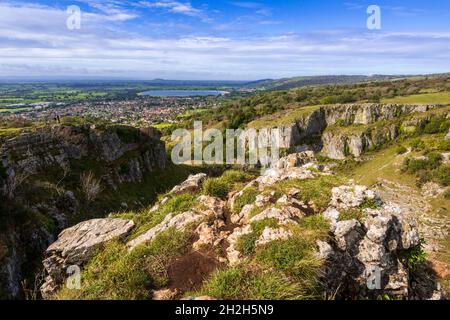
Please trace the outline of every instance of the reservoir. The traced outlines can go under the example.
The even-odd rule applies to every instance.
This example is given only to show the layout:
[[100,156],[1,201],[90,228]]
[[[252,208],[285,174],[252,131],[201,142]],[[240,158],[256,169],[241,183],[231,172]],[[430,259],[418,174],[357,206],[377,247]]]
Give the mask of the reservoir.
[[140,95],[146,96],[159,97],[184,97],[205,96],[217,96],[227,93],[223,91],[201,90],[152,90],[150,91],[146,91],[141,93]]

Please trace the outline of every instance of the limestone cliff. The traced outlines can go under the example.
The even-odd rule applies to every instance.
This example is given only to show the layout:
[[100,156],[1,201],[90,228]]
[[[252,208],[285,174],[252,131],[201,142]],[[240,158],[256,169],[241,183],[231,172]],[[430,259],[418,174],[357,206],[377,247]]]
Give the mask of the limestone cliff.
[[446,117],[449,113],[448,107],[432,105],[404,105],[382,104],[347,104],[343,105],[323,106],[296,119],[290,124],[281,127],[283,135],[281,147],[297,151],[304,144],[312,144],[314,149],[333,159],[343,159],[348,156],[359,157],[366,151],[377,147],[398,137],[400,133],[409,130],[413,130],[429,117],[436,113],[443,112]]
[[58,231],[84,219],[86,212],[79,207],[84,203],[91,208],[92,203],[87,203],[80,189],[80,176],[86,172],[93,172],[102,190],[114,190],[124,183],[139,183],[147,173],[166,168],[168,161],[164,143],[160,139],[160,133],[152,128],[139,129],[120,126],[100,127],[84,125],[80,126],[58,126],[41,128],[21,134],[4,142],[0,147],[0,231],[0,298],[17,298],[23,294],[22,281],[29,276],[33,279],[36,266],[46,248],[53,242]]

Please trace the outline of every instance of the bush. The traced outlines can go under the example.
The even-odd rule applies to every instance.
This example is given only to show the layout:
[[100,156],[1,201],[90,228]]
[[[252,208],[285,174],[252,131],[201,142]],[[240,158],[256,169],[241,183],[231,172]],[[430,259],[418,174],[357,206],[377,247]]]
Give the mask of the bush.
[[434,152],[430,153],[429,153],[426,159],[406,159],[404,163],[404,166],[405,170],[411,173],[416,173],[423,170],[430,170],[438,168],[441,164],[442,162],[442,158],[441,154]]
[[441,140],[443,141],[439,141],[437,145],[437,150],[444,151],[450,151],[450,140]]
[[123,126],[119,126],[115,128],[115,130],[119,138],[122,142],[127,144],[132,143],[136,143],[139,139],[139,129],[132,127]]
[[410,147],[415,151],[420,151],[424,150],[426,146],[424,142],[420,139],[414,139],[414,140],[410,142]]
[[227,182],[220,178],[211,178],[207,180],[206,180],[203,186],[203,192],[208,195],[211,196],[223,199],[227,198],[228,194],[231,190],[231,185]]
[[447,132],[450,126],[450,121],[449,121],[444,118],[438,117],[440,118],[434,118],[429,121],[425,126],[423,130],[424,133],[429,134],[434,134],[438,133]]
[[450,166],[444,166],[437,169],[432,172],[432,180],[445,187],[450,186]]
[[401,155],[406,153],[408,151],[406,147],[402,145],[398,147],[397,146],[396,153],[397,155]]
[[427,253],[423,250],[424,241],[422,240],[420,245],[416,247],[401,252],[400,257],[405,265],[411,270],[414,271],[422,264],[426,262],[427,257]]

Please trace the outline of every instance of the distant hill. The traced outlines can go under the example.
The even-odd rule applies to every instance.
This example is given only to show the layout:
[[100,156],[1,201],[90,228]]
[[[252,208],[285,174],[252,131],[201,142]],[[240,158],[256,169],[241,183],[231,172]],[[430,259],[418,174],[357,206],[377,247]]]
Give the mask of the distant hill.
[[269,79],[261,80],[249,83],[245,87],[262,90],[286,90],[301,87],[316,85],[345,84],[350,84],[366,82],[395,79],[403,76],[379,75],[368,76],[358,75],[334,75],[330,76],[309,76],[286,78],[274,80],[275,79]]

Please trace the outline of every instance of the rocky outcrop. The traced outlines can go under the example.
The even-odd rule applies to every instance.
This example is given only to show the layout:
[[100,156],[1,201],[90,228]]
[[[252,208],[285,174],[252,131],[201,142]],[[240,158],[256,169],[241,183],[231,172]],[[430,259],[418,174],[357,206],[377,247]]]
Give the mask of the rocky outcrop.
[[[165,152],[165,145],[160,139],[160,135],[155,129],[149,128],[139,130],[134,128],[120,127],[98,128],[94,126],[83,125],[85,126],[57,126],[50,128],[44,128],[22,134],[5,142],[0,149],[0,157],[4,183],[14,183],[18,177],[28,176],[45,171],[52,167],[58,167],[63,171],[71,171],[71,162],[88,158],[104,164],[109,170],[105,172],[104,180],[114,186],[123,183],[141,181],[144,172],[165,168],[167,164],[167,156]],[[118,160],[129,154],[134,154],[125,161],[121,161],[120,165],[114,165]]]
[[44,284],[41,289],[42,294],[44,298],[49,297],[62,285],[67,277],[67,269],[74,266],[81,267],[93,257],[99,247],[114,239],[123,237],[129,234],[134,227],[134,222],[129,220],[113,219],[107,219],[97,219],[84,222],[65,230],[59,235],[58,240],[47,249],[45,254],[46,258],[43,263],[48,275]]
[[[411,294],[409,271],[400,258],[402,253],[420,246],[420,235],[415,221],[405,217],[402,213],[402,209],[394,204],[382,202],[378,194],[363,186],[343,186],[334,189],[330,206],[323,215],[330,221],[334,241],[327,243],[318,243],[319,251],[319,257],[326,261],[323,279],[330,294],[337,294],[337,298],[366,298],[375,299],[384,294],[396,297],[408,298]],[[344,220],[340,216],[348,210],[357,208],[363,212],[363,220]],[[374,208],[361,209],[369,200]]]
[[332,159],[341,160],[351,156],[358,158],[365,152],[369,150],[372,150],[397,138],[400,132],[400,124],[393,123],[385,126],[365,127],[351,128],[354,129],[350,131],[343,128],[340,131],[338,127],[330,131],[326,130],[322,136],[323,148],[321,152],[326,156]]
[[143,244],[150,242],[159,234],[171,228],[181,231],[185,230],[186,227],[196,222],[200,223],[204,219],[210,217],[214,217],[217,219],[224,219],[224,211],[225,203],[219,199],[207,196],[201,196],[197,199],[201,205],[191,210],[177,215],[171,214],[167,215],[163,221],[159,224],[138,237],[128,242],[127,245],[130,251]]
[[[291,124],[280,128],[282,139],[281,147],[296,151],[305,143],[314,144],[310,146],[318,151],[322,150],[325,155],[334,159],[343,159],[349,156],[359,157],[366,151],[372,149],[396,138],[401,130],[408,130],[412,125],[413,131],[418,124],[413,120],[406,118],[415,114],[421,114],[440,107],[433,105],[408,105],[386,104],[342,104],[344,105],[323,106],[298,118]],[[343,130],[326,130],[336,126],[341,126]],[[386,124],[377,127],[375,123],[386,122]],[[351,132],[345,129],[348,127],[356,128]],[[395,121],[404,118],[405,123]]]

